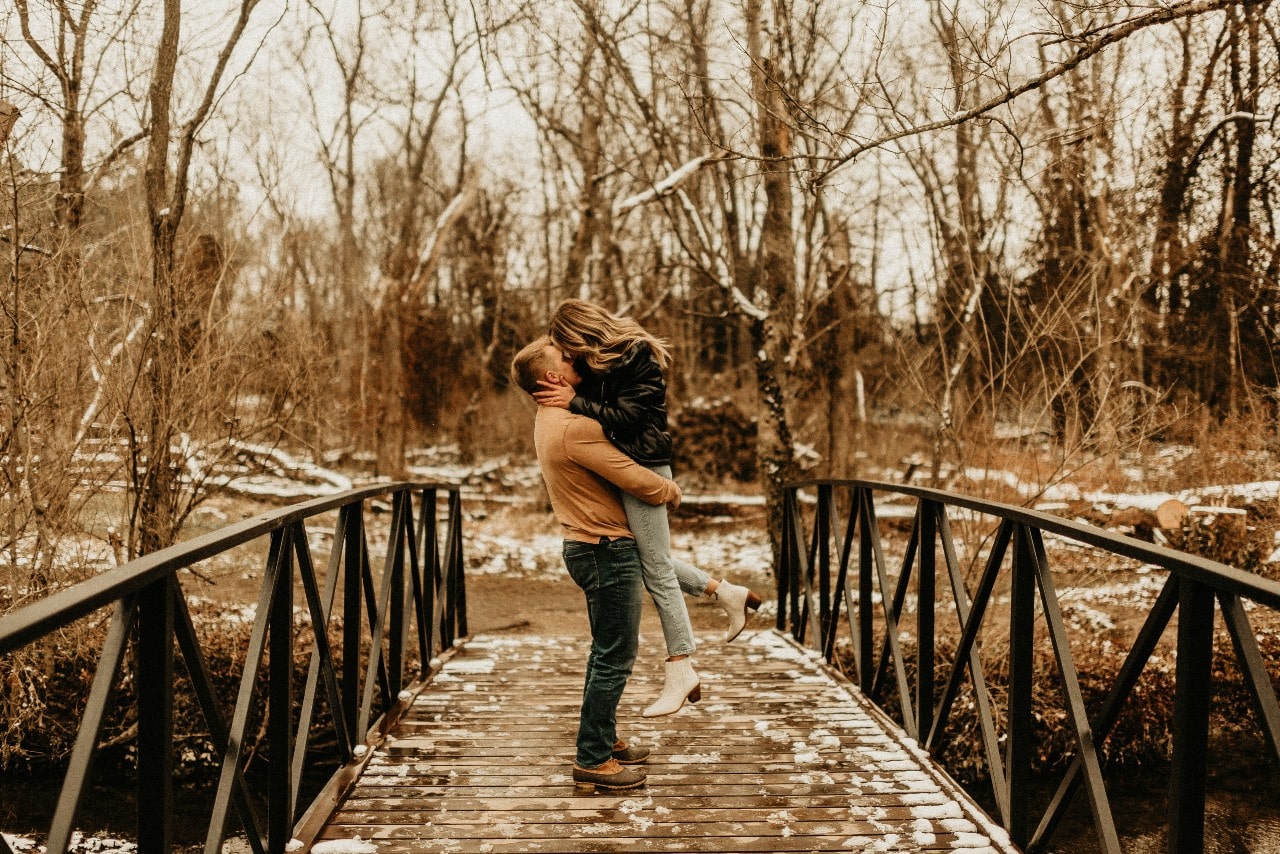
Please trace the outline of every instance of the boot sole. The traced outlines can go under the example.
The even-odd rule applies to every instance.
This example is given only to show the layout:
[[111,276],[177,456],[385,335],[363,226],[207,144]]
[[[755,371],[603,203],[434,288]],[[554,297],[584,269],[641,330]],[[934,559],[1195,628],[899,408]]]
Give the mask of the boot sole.
[[635,782],[618,784],[614,783],[574,781],[575,789],[582,790],[598,790],[602,789],[607,791],[634,789],[645,785],[646,780],[642,779]]

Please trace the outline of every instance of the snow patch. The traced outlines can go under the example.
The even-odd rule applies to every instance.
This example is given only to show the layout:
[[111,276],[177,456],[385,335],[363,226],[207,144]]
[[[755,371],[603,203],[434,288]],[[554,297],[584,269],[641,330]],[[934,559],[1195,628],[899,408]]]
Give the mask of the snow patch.
[[377,854],[377,846],[370,842],[362,839],[358,835],[349,839],[324,840],[312,846],[311,851],[315,854]]

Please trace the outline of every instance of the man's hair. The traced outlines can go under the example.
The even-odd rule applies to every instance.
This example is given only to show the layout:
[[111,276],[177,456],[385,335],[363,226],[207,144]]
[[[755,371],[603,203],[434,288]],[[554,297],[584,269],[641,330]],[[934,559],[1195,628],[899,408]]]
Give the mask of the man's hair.
[[511,364],[510,375],[511,381],[531,395],[540,389],[538,383],[553,366],[553,358],[547,349],[552,343],[550,337],[543,335],[527,345],[516,354]]

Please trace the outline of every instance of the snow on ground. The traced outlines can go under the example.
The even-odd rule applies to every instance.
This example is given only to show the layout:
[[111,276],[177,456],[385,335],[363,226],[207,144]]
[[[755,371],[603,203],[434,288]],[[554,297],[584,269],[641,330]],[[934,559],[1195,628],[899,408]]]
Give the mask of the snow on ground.
[[482,520],[464,522],[465,552],[468,573],[496,575],[515,574],[525,577],[554,578],[563,577],[561,554],[563,539],[559,533],[537,532],[533,533],[504,530],[488,525]]
[[[112,854],[132,854],[137,851],[137,843],[101,835],[87,836],[78,831],[74,831],[68,850],[72,854],[90,854],[90,852],[112,852]],[[46,847],[25,836],[0,833],[4,840],[15,854],[44,854]]]
[[1237,484],[1211,485],[1171,492],[1113,492],[1105,490],[1083,490],[1073,483],[1057,484],[1043,491],[1042,498],[1044,502],[1072,501],[1083,500],[1096,505],[1103,505],[1118,508],[1133,508],[1154,511],[1167,500],[1176,499],[1189,506],[1211,504],[1223,506],[1228,498],[1237,498],[1252,502],[1276,498],[1280,493],[1280,480],[1268,480]]
[[[541,520],[515,525],[508,514],[499,513],[491,515],[481,514],[464,521],[468,573],[559,579],[563,577],[562,549],[563,537],[548,512]],[[772,560],[768,535],[757,520],[747,522],[709,525],[676,523],[672,535],[672,553],[702,568],[715,577],[735,577],[768,571]]]
[[768,569],[772,563],[771,548],[767,534],[761,525],[752,524],[744,527],[736,527],[721,531],[714,528],[678,529],[672,533],[672,549],[675,556],[683,556],[715,577],[727,576],[731,578]]

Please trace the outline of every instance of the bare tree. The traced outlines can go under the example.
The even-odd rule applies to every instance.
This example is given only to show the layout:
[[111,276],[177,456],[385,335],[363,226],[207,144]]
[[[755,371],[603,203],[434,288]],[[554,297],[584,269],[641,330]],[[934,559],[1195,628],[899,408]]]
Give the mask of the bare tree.
[[[373,305],[375,337],[372,342],[371,386],[375,420],[373,424],[379,473],[396,474],[403,472],[409,422],[405,404],[406,384],[405,349],[416,328],[418,318],[430,301],[444,243],[461,213],[471,204],[475,191],[467,159],[464,132],[451,136],[441,127],[448,119],[449,100],[468,61],[473,60],[478,36],[459,6],[447,5],[437,10],[439,20],[431,20],[430,6],[415,1],[407,17],[406,37],[413,47],[401,78],[404,82],[399,101],[404,120],[392,128],[396,141],[392,159],[387,161],[377,189],[380,281]],[[447,46],[430,76],[417,64],[421,41],[436,36]],[[446,156],[456,158],[454,169],[445,171]],[[459,149],[449,152],[446,147],[456,138]]]
[[[91,320],[96,276],[85,271],[85,199],[89,188],[140,140],[141,134],[121,135],[111,147],[91,154],[88,144],[88,119],[120,98],[129,83],[104,83],[104,66],[128,52],[126,33],[136,17],[131,7],[103,10],[98,2],[71,4],[58,0],[32,9],[27,0],[20,0],[13,10],[21,40],[15,39],[15,56],[4,75],[16,93],[30,100],[33,128],[47,118],[55,123],[57,132],[56,164],[46,176],[28,175],[29,189],[48,188],[48,198],[30,194],[15,206],[6,237],[26,247],[13,258],[13,383],[7,385],[15,404],[6,408],[12,415],[7,436],[14,458],[25,458],[24,476],[14,483],[12,495],[25,497],[36,534],[33,554],[37,587],[48,579],[60,542],[73,526],[72,494],[78,477],[73,460],[83,438],[76,421],[84,406],[90,359],[79,344]],[[15,82],[8,76],[18,64],[31,74]],[[35,244],[20,237],[20,227],[39,236]]]
[[[359,235],[358,206],[362,183],[360,147],[378,112],[370,102],[377,90],[376,75],[385,60],[377,46],[377,21],[393,4],[374,4],[361,0],[348,9],[352,23],[344,29],[337,20],[337,7],[309,0],[307,5],[313,25],[295,51],[296,67],[304,73],[303,85],[310,102],[310,119],[318,143],[336,219],[332,270],[319,270],[313,284],[327,283],[334,293],[333,310],[317,330],[331,342],[329,357],[340,387],[329,399],[348,401],[350,408],[343,445],[353,445],[378,416],[370,400],[372,319],[370,298],[364,287],[368,257]],[[321,50],[337,72],[341,96],[335,121],[328,117],[333,105],[320,97],[333,87],[328,75],[314,71],[317,64],[310,59]],[[290,250],[312,252],[319,249],[310,238],[305,245],[294,241]]]
[[138,418],[130,416],[139,554],[149,553],[172,543],[180,528],[192,496],[181,488],[180,463],[174,452],[174,441],[187,430],[191,416],[180,404],[179,386],[189,372],[191,355],[179,346],[182,322],[201,306],[191,306],[190,281],[179,275],[177,260],[177,236],[187,208],[192,162],[198,137],[213,109],[229,65],[259,0],[241,0],[229,31],[205,79],[200,99],[191,115],[179,125],[174,145],[174,83],[177,72],[182,15],[180,0],[164,0],[162,22],[149,91],[150,124],[144,175],[144,188],[151,235],[151,334],[148,341],[145,377],[146,400]]

